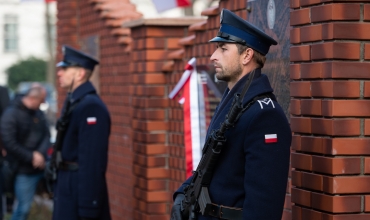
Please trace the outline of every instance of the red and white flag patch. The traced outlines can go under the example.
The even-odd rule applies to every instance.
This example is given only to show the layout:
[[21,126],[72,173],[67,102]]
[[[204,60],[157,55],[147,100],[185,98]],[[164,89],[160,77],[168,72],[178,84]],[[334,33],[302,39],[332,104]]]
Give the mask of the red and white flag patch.
[[96,117],[88,117],[87,119],[87,123],[88,125],[92,125],[97,123],[97,121]]
[[265,143],[277,143],[277,134],[266,134],[265,137]]

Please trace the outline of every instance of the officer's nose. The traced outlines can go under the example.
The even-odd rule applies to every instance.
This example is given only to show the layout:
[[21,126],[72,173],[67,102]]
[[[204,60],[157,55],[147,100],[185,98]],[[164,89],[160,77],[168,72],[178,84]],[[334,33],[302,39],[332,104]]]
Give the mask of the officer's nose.
[[215,50],[210,58],[211,61],[215,61],[216,59],[216,54],[217,50]]
[[64,70],[62,68],[57,71],[57,76],[61,76],[64,72]]

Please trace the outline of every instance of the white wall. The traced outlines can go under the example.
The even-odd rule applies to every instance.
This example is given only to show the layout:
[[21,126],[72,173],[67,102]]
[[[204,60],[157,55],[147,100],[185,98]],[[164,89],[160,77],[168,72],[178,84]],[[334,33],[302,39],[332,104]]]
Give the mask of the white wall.
[[[24,59],[33,56],[40,58],[47,59],[48,55],[46,40],[45,17],[45,5],[44,0],[0,0],[0,85],[6,85],[7,78],[5,72],[7,68],[21,59]],[[13,14],[18,16],[18,53],[4,53],[4,18],[5,14]],[[54,2],[50,4],[51,13],[55,16],[56,14],[56,3]]]
[[[184,9],[182,8],[176,8],[165,11],[161,13],[158,13],[152,0],[131,0],[131,3],[135,4],[138,11],[142,13],[144,17],[144,18],[148,18],[169,17],[183,17],[184,15]],[[195,16],[200,16],[201,12],[207,7],[207,0],[199,0],[197,1],[196,1],[193,7],[194,15]]]
[[173,9],[160,13],[157,12],[155,7],[151,0],[131,0],[131,4],[132,3],[136,5],[137,12],[138,11],[143,14],[144,18],[149,18],[168,17],[180,17],[184,15],[183,9],[181,8],[177,8]]

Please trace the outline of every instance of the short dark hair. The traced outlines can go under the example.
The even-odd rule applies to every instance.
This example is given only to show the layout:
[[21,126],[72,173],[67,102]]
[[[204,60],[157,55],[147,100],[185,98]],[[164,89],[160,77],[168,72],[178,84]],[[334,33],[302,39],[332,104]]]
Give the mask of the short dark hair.
[[89,69],[84,68],[85,72],[85,78],[88,80],[91,78],[93,71]]
[[[259,67],[259,68],[263,68],[265,61],[266,61],[266,57],[260,53],[255,50],[252,51],[254,51],[254,54],[253,58],[255,62],[256,62]],[[242,54],[246,49],[251,48],[245,45],[240,44],[236,44],[236,45],[238,49],[239,54]]]

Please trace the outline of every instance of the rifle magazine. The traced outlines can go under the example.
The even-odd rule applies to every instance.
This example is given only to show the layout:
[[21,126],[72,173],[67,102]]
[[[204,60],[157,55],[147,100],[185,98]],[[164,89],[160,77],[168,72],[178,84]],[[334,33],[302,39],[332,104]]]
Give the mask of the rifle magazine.
[[202,187],[200,195],[198,199],[198,203],[200,208],[200,212],[204,215],[209,212],[209,209],[211,209],[212,205],[210,197],[208,192],[208,188],[206,187]]

